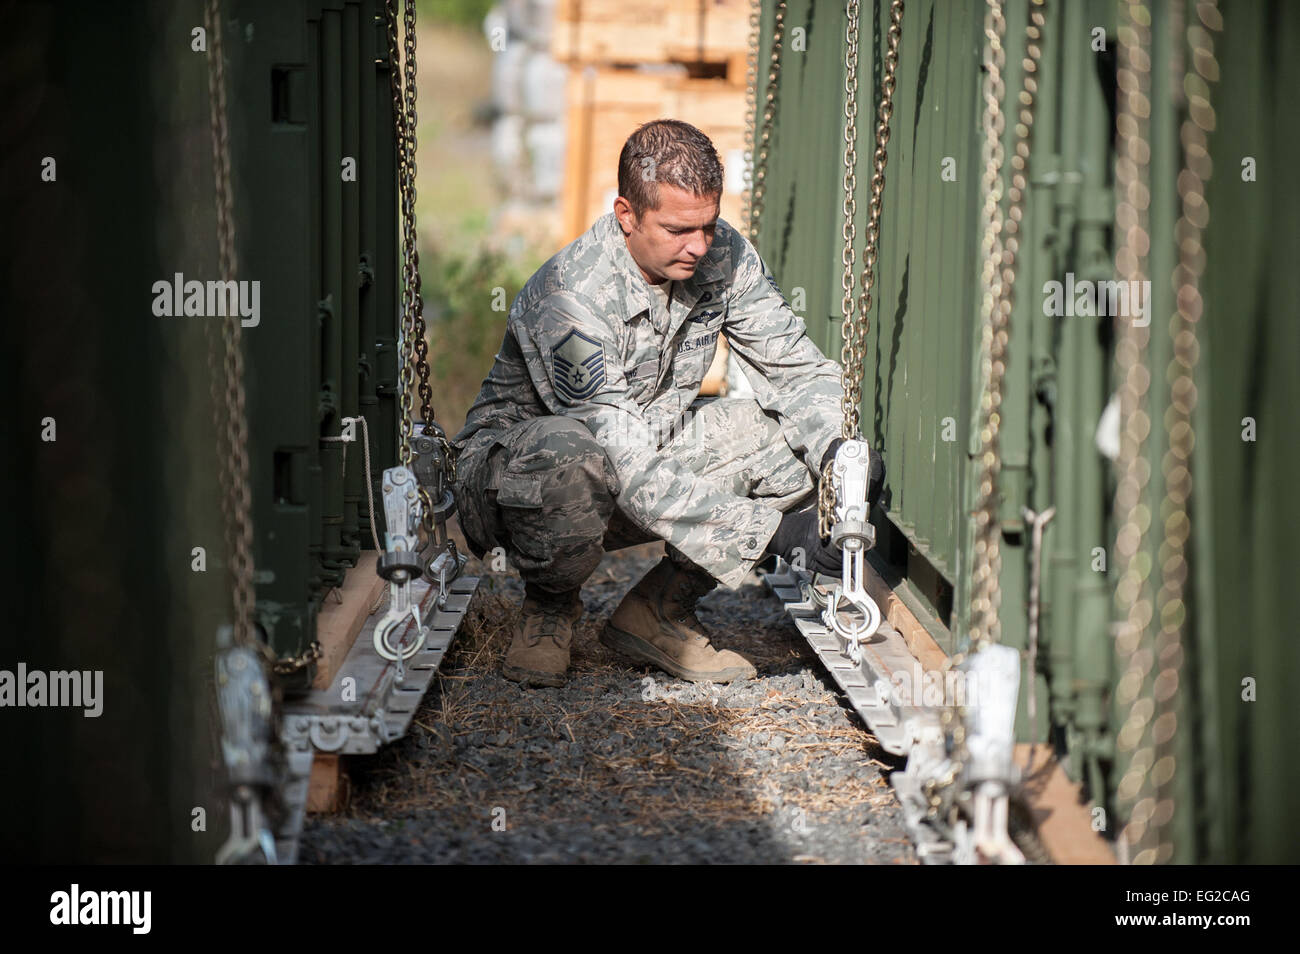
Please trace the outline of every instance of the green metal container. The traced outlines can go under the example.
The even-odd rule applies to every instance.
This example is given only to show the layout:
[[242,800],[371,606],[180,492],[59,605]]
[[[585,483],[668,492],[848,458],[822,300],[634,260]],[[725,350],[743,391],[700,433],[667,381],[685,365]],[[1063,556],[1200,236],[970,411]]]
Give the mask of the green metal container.
[[[1300,352],[1297,324],[1300,188],[1285,169],[1298,135],[1285,110],[1296,84],[1300,10],[1248,2],[1223,5],[1224,28],[1212,38],[1220,76],[1210,95],[1219,123],[1212,133],[1198,366],[1188,600],[1174,747],[1173,861],[1295,861],[1300,851],[1300,826],[1286,805],[1300,775],[1284,725],[1286,700],[1300,695],[1300,657],[1281,600],[1295,574],[1287,532],[1300,527],[1300,508],[1285,479],[1300,467],[1285,421],[1300,405],[1300,384],[1289,366]],[[1126,763],[1115,747],[1116,699],[1113,467],[1097,446],[1098,423],[1115,387],[1112,318],[1049,315],[1046,283],[1114,279],[1116,3],[1048,3],[1007,365],[1001,437],[1002,642],[1028,653],[1032,534],[1023,510],[1056,512],[1044,531],[1036,671],[1025,665],[1017,737],[1052,741],[1099,806],[1116,811],[1115,786]],[[904,573],[901,594],[949,653],[967,648],[979,380],[983,4],[909,0],[904,15],[863,390],[863,434],[884,453],[889,476],[877,516],[879,558]],[[809,332],[830,356],[840,358],[846,9],[842,4],[789,2],[760,249],[790,299],[800,290]],[[1201,24],[1194,4],[1154,4],[1151,56],[1151,342],[1145,358],[1151,370],[1148,507],[1161,514],[1171,340],[1183,111],[1175,103],[1190,55],[1186,30]],[[889,3],[861,5],[855,274],[861,269]],[[1004,149],[1012,155],[1029,4],[1007,3]],[[1144,542],[1159,576],[1161,522],[1155,519]],[[774,2],[763,3],[763,51],[771,42]],[[805,30],[806,50],[792,50],[788,39],[796,27]],[[1255,159],[1257,181],[1242,180],[1245,158]],[[1242,440],[1248,417],[1256,421],[1256,440]],[[1037,702],[1035,725],[1027,719],[1030,688]]]
[[227,4],[229,100],[240,277],[262,280],[262,322],[245,334],[258,619],[278,655],[296,655],[311,645],[320,601],[371,544],[367,526],[361,425],[353,424],[356,443],[341,443],[346,418],[366,416],[374,461],[392,461],[396,450],[396,254],[395,151],[384,7],[378,0],[265,4],[238,0]]

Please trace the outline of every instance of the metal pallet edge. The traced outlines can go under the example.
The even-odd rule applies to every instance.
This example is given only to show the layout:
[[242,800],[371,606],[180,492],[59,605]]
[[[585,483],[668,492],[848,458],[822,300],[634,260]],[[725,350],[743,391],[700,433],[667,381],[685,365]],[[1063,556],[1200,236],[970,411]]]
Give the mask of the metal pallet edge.
[[847,643],[823,624],[820,608],[804,598],[801,579],[792,569],[786,567],[760,575],[774,595],[785,604],[786,611],[864,723],[887,753],[909,757],[906,770],[892,772],[890,782],[903,810],[905,823],[922,864],[947,864],[953,862],[953,844],[927,818],[927,805],[922,792],[917,762],[939,758],[944,748],[940,709],[922,705],[903,705],[892,692],[882,697],[878,684],[892,685],[893,674],[901,670],[910,673],[921,671],[921,663],[909,649],[903,636],[889,623],[883,621],[876,634],[862,646],[862,663],[854,663],[846,653]]
[[[287,810],[283,826],[276,832],[277,850],[281,863],[295,864],[299,838],[303,828],[312,762],[316,753],[343,755],[370,754],[406,735],[413,717],[462,623],[480,577],[460,577],[450,583],[445,607],[435,607],[436,587],[421,579],[412,584],[428,633],[424,646],[401,666],[380,656],[374,648],[373,633],[387,606],[386,600],[367,620],[329,686],[289,700],[284,706],[279,734],[287,754],[287,772],[280,792]],[[415,626],[411,621],[399,637],[402,646],[410,641]],[[344,679],[354,680],[346,688]]]

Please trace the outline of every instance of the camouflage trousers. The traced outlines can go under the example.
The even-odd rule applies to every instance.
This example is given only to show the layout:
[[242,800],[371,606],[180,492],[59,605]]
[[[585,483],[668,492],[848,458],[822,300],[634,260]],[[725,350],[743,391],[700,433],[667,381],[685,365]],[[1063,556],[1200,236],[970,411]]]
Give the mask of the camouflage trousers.
[[[605,453],[585,425],[565,416],[541,416],[498,430],[476,432],[458,458],[456,491],[460,524],[476,557],[500,546],[530,588],[561,594],[580,587],[600,562],[604,552],[657,540],[635,525],[618,508],[619,481]],[[742,497],[757,499],[782,512],[815,506],[815,483],[810,472],[785,441],[779,423],[750,398],[697,400],[688,416],[691,421],[662,448],[696,474]],[[675,563],[708,575],[668,543],[668,553]]]

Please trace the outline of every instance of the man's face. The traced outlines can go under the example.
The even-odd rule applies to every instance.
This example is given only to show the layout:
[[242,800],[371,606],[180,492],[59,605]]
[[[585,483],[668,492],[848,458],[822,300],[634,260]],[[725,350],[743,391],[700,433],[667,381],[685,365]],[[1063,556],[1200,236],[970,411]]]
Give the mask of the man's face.
[[689,278],[694,274],[699,260],[710,248],[714,240],[720,195],[696,196],[685,190],[668,184],[659,184],[659,209],[646,209],[638,221],[628,201],[621,196],[615,199],[615,211],[625,236],[628,248],[646,280],[653,285],[668,280],[681,280]]

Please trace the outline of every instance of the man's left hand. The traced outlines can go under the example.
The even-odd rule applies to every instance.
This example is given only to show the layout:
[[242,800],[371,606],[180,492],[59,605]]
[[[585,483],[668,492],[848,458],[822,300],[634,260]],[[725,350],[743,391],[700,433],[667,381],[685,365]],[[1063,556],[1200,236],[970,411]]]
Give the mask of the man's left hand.
[[[874,448],[869,446],[869,469],[867,498],[869,507],[873,507],[880,495],[883,486],[884,470],[883,458]],[[826,469],[826,467],[846,440],[842,437],[837,437],[830,444],[823,456],[818,473],[819,482]]]
[[819,476],[825,473],[827,465],[834,457],[839,449],[843,444],[845,440],[843,437],[836,437],[830,444],[823,456],[818,471]]

